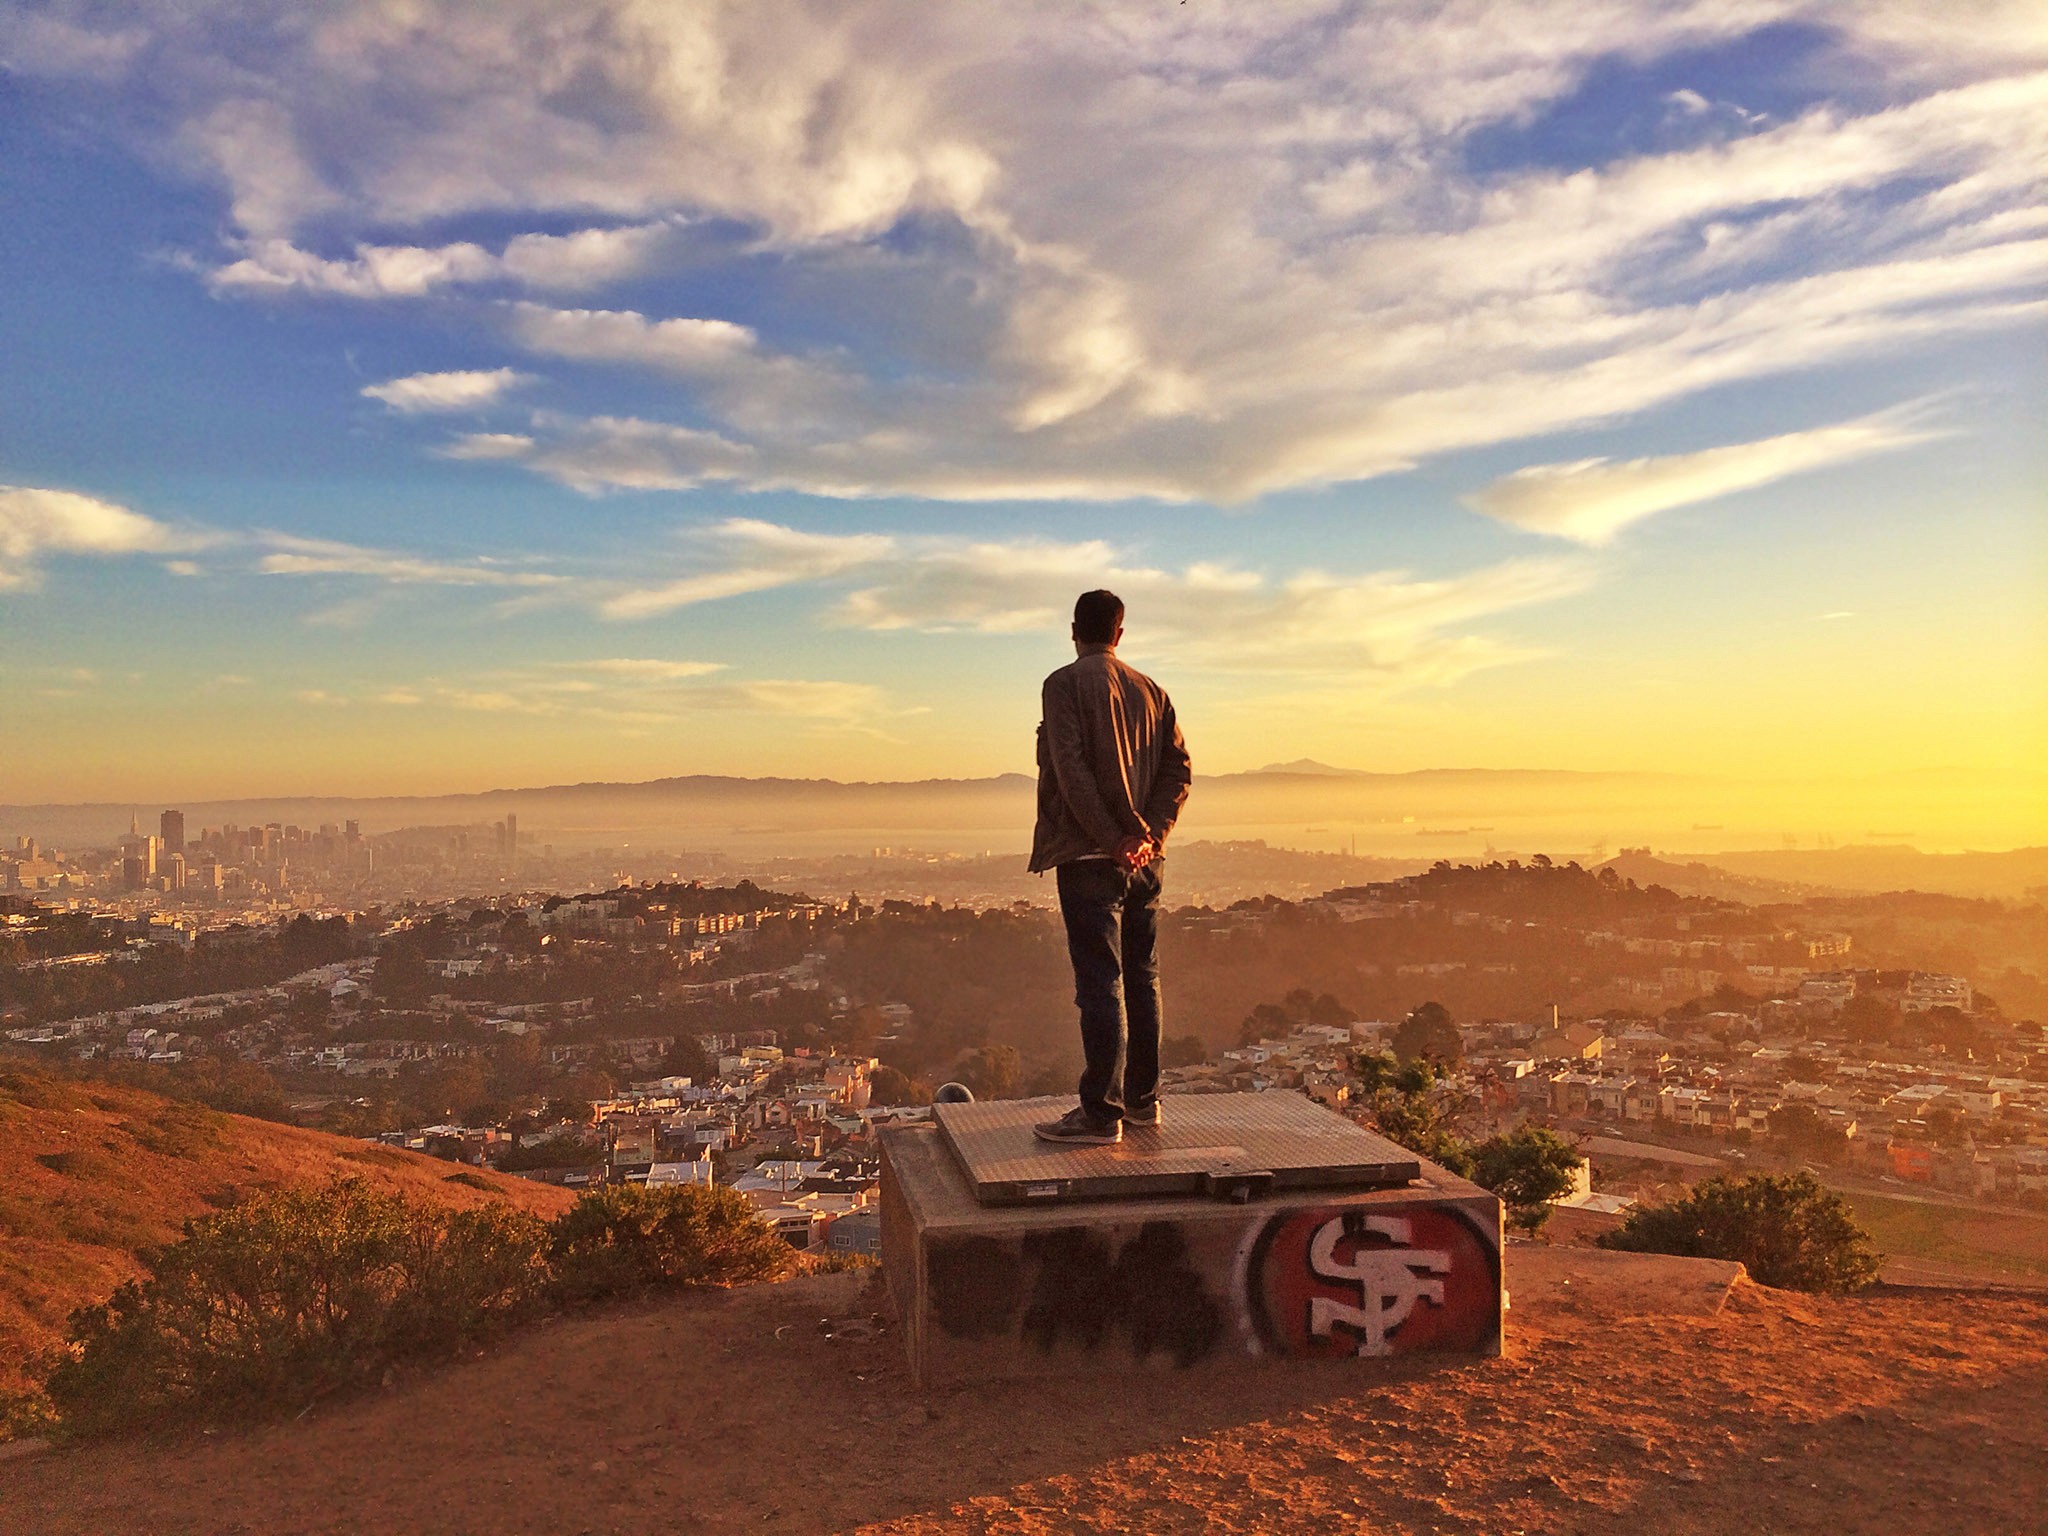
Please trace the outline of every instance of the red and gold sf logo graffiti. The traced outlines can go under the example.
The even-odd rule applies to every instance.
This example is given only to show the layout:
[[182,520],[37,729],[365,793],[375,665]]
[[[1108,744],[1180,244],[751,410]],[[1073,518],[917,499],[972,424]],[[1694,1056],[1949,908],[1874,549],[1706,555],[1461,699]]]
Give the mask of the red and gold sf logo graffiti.
[[1291,1211],[1274,1217],[1254,1244],[1246,1277],[1249,1306],[1262,1341],[1274,1353],[1290,1356],[1375,1356],[1423,1350],[1482,1351],[1491,1346],[1499,1330],[1499,1258],[1493,1237],[1457,1208],[1412,1206],[1389,1208],[1326,1208]]

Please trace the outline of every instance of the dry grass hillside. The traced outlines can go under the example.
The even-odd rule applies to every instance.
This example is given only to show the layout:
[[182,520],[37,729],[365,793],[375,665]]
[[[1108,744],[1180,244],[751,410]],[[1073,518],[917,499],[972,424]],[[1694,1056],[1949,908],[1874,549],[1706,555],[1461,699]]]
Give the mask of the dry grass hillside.
[[140,1253],[174,1239],[187,1219],[230,1203],[241,1191],[359,1176],[376,1186],[451,1206],[502,1198],[548,1217],[566,1207],[571,1197],[560,1190],[487,1172],[464,1170],[417,1154],[214,1111],[126,1087],[59,1079],[13,1068],[0,1069],[0,1394],[25,1387],[24,1362],[60,1341],[72,1308],[105,1299],[121,1281],[143,1274]]
[[1517,1246],[1508,1257],[1514,1304],[1505,1359],[1255,1368],[1220,1364],[1084,1384],[1001,1384],[920,1392],[908,1385],[898,1338],[871,1321],[878,1303],[864,1274],[827,1275],[564,1315],[445,1369],[397,1375],[385,1389],[241,1433],[59,1450],[0,1465],[0,1529],[66,1536],[105,1532],[448,1533],[759,1532],[779,1536],[854,1530],[885,1536],[1301,1536],[1536,1532],[1590,1536],[1677,1536],[1681,1533],[2045,1532],[2048,1467],[2048,1303],[2037,1297],[1882,1292],[1832,1300],[1765,1290],[1707,1262]]

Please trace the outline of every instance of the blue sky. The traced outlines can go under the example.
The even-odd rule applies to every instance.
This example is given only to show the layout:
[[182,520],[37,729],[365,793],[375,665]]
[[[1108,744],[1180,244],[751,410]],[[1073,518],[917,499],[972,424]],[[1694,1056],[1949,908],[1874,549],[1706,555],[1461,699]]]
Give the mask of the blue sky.
[[1955,767],[2025,776],[2043,759],[2048,637],[2042,630],[2048,25],[2027,5],[1042,6],[506,5],[11,6],[0,32],[0,707],[11,722],[0,801],[272,792],[406,792],[704,771],[893,778],[1027,769],[1037,677],[1059,661],[1072,593],[1106,581],[1131,603],[1129,654],[1174,689],[1205,770],[1311,755],[1357,766],[1707,767],[1756,776]]

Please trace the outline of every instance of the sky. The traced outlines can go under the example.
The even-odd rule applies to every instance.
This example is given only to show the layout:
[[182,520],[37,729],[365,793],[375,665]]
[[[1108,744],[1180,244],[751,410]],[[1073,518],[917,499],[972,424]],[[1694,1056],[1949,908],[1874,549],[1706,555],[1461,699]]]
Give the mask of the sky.
[[699,773],[900,780],[1030,771],[1039,679],[1065,659],[1072,596],[1106,584],[1130,605],[1124,654],[1171,689],[1201,773],[1307,757],[1356,768],[1515,767],[1714,772],[1789,783],[1957,770],[2003,786],[1985,816],[2015,842],[2048,840],[2048,434],[2048,13],[2036,4],[1946,3],[1190,4],[669,3],[28,3],[0,15],[0,802],[447,791]]

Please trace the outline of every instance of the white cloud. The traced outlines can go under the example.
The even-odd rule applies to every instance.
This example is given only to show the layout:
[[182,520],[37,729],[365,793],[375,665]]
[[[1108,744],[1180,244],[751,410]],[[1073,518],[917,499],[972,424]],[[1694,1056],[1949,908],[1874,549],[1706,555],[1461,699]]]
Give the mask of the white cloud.
[[[1600,0],[1199,7],[741,3],[335,4],[310,15],[273,3],[156,7],[98,38],[73,23],[36,70],[87,57],[130,71],[105,106],[149,143],[171,141],[228,189],[235,243],[210,280],[221,293],[298,290],[376,301],[440,295],[453,322],[592,367],[648,373],[659,405],[454,442],[449,456],[514,462],[583,490],[731,485],[845,497],[1238,499],[1384,473],[1435,454],[1624,418],[1721,386],[1863,358],[1897,359],[1930,341],[2040,319],[2048,261],[2038,222],[2048,151],[2048,30],[2038,5],[1990,3],[1959,11],[1906,0]],[[1805,26],[1821,53],[1800,83],[1855,78],[1858,94],[1773,121],[1674,77],[1646,148],[1602,163],[1475,170],[1471,135],[1536,123],[1607,63],[1670,64],[1781,22]],[[686,313],[505,302],[508,293],[589,293],[653,275]],[[744,322],[708,296],[747,293]],[[487,220],[516,233],[451,241]]]
[[506,367],[496,369],[421,373],[364,387],[360,393],[403,413],[474,411],[496,403],[510,390],[532,381],[532,376]]
[[531,288],[568,291],[591,288],[646,272],[674,242],[681,221],[667,220],[617,227],[591,227],[563,235],[535,233],[519,235],[508,242],[499,260],[503,274]]
[[471,433],[459,437],[438,450],[443,457],[470,461],[519,460],[530,457],[538,445],[531,435],[512,433]]
[[676,318],[651,321],[639,313],[628,311],[559,310],[521,301],[511,307],[514,334],[533,350],[565,358],[634,364],[687,373],[718,370],[754,348],[757,337],[748,327],[720,319]]
[[1794,475],[1927,441],[1934,434],[1911,424],[1917,410],[1887,412],[1836,425],[1684,454],[1619,461],[1600,459],[1532,466],[1502,478],[1465,499],[1474,510],[1524,529],[1593,545],[1605,545],[1626,527],[1661,512],[1751,489]]
[[[580,230],[567,235],[532,233],[515,236],[497,254],[472,241],[434,246],[355,243],[347,256],[322,256],[279,236],[243,240],[237,259],[209,269],[197,262],[214,291],[300,292],[357,299],[415,298],[452,287],[506,282],[536,290],[579,291],[640,274],[673,244],[678,225],[671,220],[649,224]],[[295,183],[304,168],[267,148],[256,153],[268,179]],[[289,194],[258,186],[253,192],[265,212],[246,216],[245,222],[267,229],[280,221],[267,211],[272,203],[289,201]],[[263,110],[263,128],[275,128],[270,109]]]
[[179,529],[116,504],[73,492],[42,488],[0,485],[0,590],[28,588],[37,582],[42,562],[52,556],[112,556],[189,550],[209,541],[199,530]]
[[350,258],[326,258],[301,250],[285,239],[255,241],[243,257],[210,273],[207,281],[217,290],[303,290],[362,299],[422,296],[452,282],[485,280],[498,270],[490,255],[474,243],[460,243],[436,248],[358,245]]

